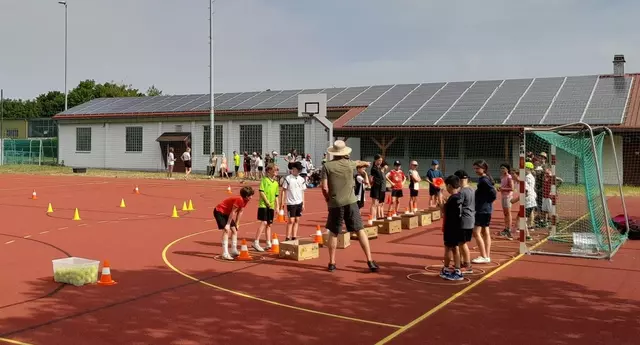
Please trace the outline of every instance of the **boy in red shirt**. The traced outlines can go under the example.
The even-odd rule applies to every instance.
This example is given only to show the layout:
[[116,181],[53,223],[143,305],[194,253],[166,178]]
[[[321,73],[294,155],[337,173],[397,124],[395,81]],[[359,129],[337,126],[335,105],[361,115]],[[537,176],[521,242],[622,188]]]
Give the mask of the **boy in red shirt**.
[[[239,221],[244,209],[254,194],[254,190],[251,187],[247,186],[240,189],[240,196],[233,196],[224,200],[215,207],[213,214],[219,229],[223,231],[222,238],[222,243],[223,251],[222,258],[226,260],[234,260],[234,256],[240,255],[237,249],[237,233],[239,226]],[[231,253],[229,252],[228,243],[230,232],[231,234]]]
[[401,169],[401,165],[400,161],[394,161],[394,169],[390,171],[386,174],[386,178],[392,187],[392,191],[391,193],[392,199],[392,203],[390,211],[392,207],[394,211],[394,215],[398,215],[399,199],[403,197],[403,193],[402,189],[405,182],[407,178]]

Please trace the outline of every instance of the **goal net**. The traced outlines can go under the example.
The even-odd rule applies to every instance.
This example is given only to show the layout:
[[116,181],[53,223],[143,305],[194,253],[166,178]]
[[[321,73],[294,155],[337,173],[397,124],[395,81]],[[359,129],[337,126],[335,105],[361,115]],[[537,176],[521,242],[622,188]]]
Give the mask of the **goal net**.
[[[526,129],[523,136],[524,140],[521,147],[521,174],[533,176],[525,186],[528,194],[534,195],[525,203],[520,222],[524,222],[530,234],[537,232],[549,233],[547,239],[528,249],[529,253],[594,258],[611,258],[627,238],[626,231],[617,230],[612,218],[617,214],[626,214],[620,172],[621,165],[618,159],[615,142],[609,130],[603,127],[595,133],[590,127],[581,130],[568,132],[556,130],[546,130]],[[534,186],[530,185],[533,180]]]
[[57,139],[53,138],[44,138],[40,139],[0,139],[0,164],[7,165],[19,164],[42,165],[52,165],[57,164]]

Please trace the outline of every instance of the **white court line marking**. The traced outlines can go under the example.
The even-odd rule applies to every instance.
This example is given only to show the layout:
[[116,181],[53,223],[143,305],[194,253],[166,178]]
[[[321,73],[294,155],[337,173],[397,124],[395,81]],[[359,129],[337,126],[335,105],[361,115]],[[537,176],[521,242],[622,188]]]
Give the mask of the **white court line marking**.
[[112,223],[119,223],[119,221],[117,220],[113,221],[110,222]]
[[69,228],[67,227],[62,227],[60,228],[56,229],[58,230],[63,230]]
[[140,218],[144,218],[147,216],[145,215],[139,215],[136,217]]
[[5,244],[10,244],[15,242],[15,240],[12,240],[5,242]]
[[130,218],[126,217],[125,218],[121,218],[118,220],[127,220]]
[[211,222],[215,220],[213,220],[209,219],[211,220],[206,220],[203,222]]
[[99,224],[106,223],[110,221],[98,221],[100,222],[96,222]]
[[22,238],[25,238],[26,239],[31,237],[31,235],[27,235]]
[[83,224],[79,224],[78,227],[85,226],[89,225],[85,223]]
[[156,215],[164,215],[164,213],[156,213]]
[[43,231],[38,234],[45,234],[49,232],[50,231]]

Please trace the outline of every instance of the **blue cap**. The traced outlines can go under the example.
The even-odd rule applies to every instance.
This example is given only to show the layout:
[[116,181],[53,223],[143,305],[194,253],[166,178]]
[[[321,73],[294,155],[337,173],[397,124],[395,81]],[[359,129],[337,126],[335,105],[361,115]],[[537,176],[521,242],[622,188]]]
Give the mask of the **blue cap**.
[[431,166],[432,165],[439,165],[439,161],[437,160],[432,160]]

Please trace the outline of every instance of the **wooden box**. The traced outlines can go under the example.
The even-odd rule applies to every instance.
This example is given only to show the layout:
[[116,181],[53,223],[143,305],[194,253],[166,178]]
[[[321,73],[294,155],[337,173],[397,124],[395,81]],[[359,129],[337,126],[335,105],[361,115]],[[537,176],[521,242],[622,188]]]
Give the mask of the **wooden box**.
[[[371,225],[373,226],[368,226],[363,229],[367,235],[370,240],[378,237],[378,226],[376,225]],[[357,231],[353,233],[351,233],[351,240],[359,240]]]
[[402,228],[402,225],[401,220],[388,220],[384,219],[386,220],[375,220],[374,224],[379,226],[378,233],[383,234],[390,234],[397,233],[401,232]]
[[419,225],[419,217],[416,215],[410,214],[406,214],[401,217],[401,228],[404,229],[413,229],[418,227]]
[[[337,240],[337,248],[340,249],[344,249],[350,246],[350,238],[351,238],[349,233],[344,231],[337,235],[338,242]],[[330,232],[325,232],[323,235],[323,246],[328,247],[328,243],[331,235]]]
[[280,242],[280,248],[279,257],[285,259],[300,261],[312,259],[319,258],[319,248],[318,244],[313,241],[313,239],[295,239],[297,240],[286,241]]
[[431,224],[432,222],[431,217],[431,213],[427,211],[422,211],[418,213],[417,212],[418,222],[419,226],[427,226]]
[[432,221],[436,221],[441,219],[441,212],[440,208],[436,207],[432,207],[429,211],[431,212],[431,219]]

